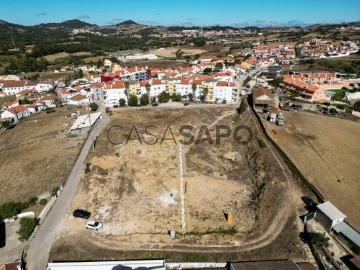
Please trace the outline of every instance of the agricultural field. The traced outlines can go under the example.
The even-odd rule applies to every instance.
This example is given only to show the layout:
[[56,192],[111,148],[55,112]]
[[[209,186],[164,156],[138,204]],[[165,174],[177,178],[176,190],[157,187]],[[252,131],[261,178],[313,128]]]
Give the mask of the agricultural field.
[[[303,188],[265,142],[255,117],[249,109],[240,116],[232,106],[217,108],[124,110],[112,112],[111,121],[106,130],[97,139],[95,151],[89,155],[78,192],[61,231],[52,247],[50,260],[125,259],[164,257],[170,260],[209,260],[231,258],[289,258],[305,260],[296,220],[297,213],[304,211],[300,197],[303,192]],[[72,212],[77,208],[88,209],[92,214],[91,218],[103,222],[104,226],[100,231],[86,231],[84,220],[72,218]],[[242,128],[238,134],[246,143],[238,144],[232,136],[215,143],[216,124],[228,125],[232,131],[238,126],[245,125],[250,129]],[[187,141],[188,137],[181,136],[180,129],[184,124],[193,126],[192,133],[196,143],[180,144],[181,139]],[[204,135],[202,126],[206,126],[214,141],[211,145]],[[176,232],[175,240],[168,237],[171,230]],[[226,217],[231,213],[234,222],[229,223]]]
[[42,112],[28,117],[20,121],[17,126],[4,132],[0,137],[0,163],[1,167],[0,182],[1,189],[0,204],[9,201],[26,201],[33,196],[37,196],[49,191],[52,187],[60,185],[70,170],[84,140],[83,137],[67,138],[67,129],[75,120],[68,115],[80,109],[72,108],[56,108],[56,111],[51,113]]
[[317,187],[327,200],[331,201],[338,208],[347,215],[347,219],[356,229],[360,230],[360,213],[358,210],[360,206],[359,196],[360,190],[360,186],[359,177],[360,171],[358,155],[360,152],[360,145],[358,141],[360,137],[360,123],[351,121],[318,115],[311,114],[304,112],[291,112],[283,111],[285,122],[284,128],[273,125],[269,125],[267,130],[269,135],[280,147],[288,156],[307,179]]
[[171,58],[175,58],[176,56],[175,54],[177,50],[181,49],[184,53],[184,56],[187,55],[193,56],[192,55],[205,53],[208,51],[201,49],[197,48],[179,47],[169,47],[167,48],[163,48],[152,50],[150,50],[150,53],[154,54],[161,57]]

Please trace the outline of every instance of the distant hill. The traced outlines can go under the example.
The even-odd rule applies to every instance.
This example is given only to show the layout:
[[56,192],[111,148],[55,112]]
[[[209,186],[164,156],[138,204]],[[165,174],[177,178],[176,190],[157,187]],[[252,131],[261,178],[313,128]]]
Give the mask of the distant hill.
[[38,25],[34,26],[37,27],[54,28],[58,27],[70,29],[84,28],[85,27],[96,26],[98,25],[88,23],[77,19],[73,19],[75,20],[69,20],[59,23],[45,23]]
[[127,20],[125,21],[124,21],[115,25],[116,26],[120,26],[133,25],[137,25],[139,24],[132,20]]

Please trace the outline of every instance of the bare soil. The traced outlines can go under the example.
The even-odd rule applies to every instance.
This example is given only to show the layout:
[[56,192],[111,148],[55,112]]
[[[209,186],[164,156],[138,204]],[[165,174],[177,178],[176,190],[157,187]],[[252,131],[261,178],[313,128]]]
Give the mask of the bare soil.
[[351,225],[360,230],[360,213],[358,210],[360,206],[359,196],[360,190],[360,186],[359,177],[360,171],[358,155],[360,152],[360,145],[358,141],[360,137],[360,123],[346,120],[312,114],[304,112],[290,112],[284,111],[285,127],[280,127],[273,125],[268,125],[267,131],[270,137],[275,141],[294,163],[304,176],[317,187],[326,199],[331,201],[334,205],[347,215],[347,219]]
[[[106,131],[98,138],[95,152],[89,156],[88,171],[84,174],[79,190],[61,233],[57,237],[50,255],[51,260],[95,258],[100,259],[138,258],[164,256],[173,260],[214,260],[218,255],[220,260],[225,257],[219,254],[237,253],[246,258],[255,254],[263,258],[283,258],[288,256],[301,260],[305,259],[298,236],[295,220],[298,211],[302,211],[300,199],[302,192],[287,168],[280,164],[270,148],[261,148],[258,143],[258,137],[262,137],[256,120],[249,109],[240,117],[231,106],[227,108],[154,110],[119,111],[113,114],[108,130],[110,139],[119,145],[109,143]],[[215,144],[215,124],[229,125],[233,129],[240,124],[249,126],[253,135],[247,144],[238,144],[232,137],[222,140],[219,145]],[[202,125],[207,126],[214,140],[212,145],[202,139],[197,144],[181,145],[182,156],[179,145],[175,143],[169,131],[164,135],[166,128],[170,127],[177,142],[182,138],[179,133],[179,128],[185,124],[194,126],[193,133],[197,139]],[[104,223],[104,227],[98,231],[86,231],[83,220],[73,218],[71,212],[78,207],[92,211],[92,219],[97,219]],[[182,227],[182,214],[180,169],[181,159],[183,169],[186,229]],[[126,143],[132,125],[137,127],[142,144],[132,132],[131,141]],[[143,142],[155,142],[155,138],[144,131],[147,125],[157,126],[147,131],[157,136],[158,142],[152,146]],[[226,222],[225,214],[233,214],[233,223]],[[176,231],[176,238],[171,240],[168,234],[170,229]],[[113,125],[121,125],[124,129],[109,129]],[[249,134],[243,130],[238,133],[245,138]],[[160,143],[163,136],[168,139]],[[272,250],[266,249],[270,245]]]
[[76,119],[67,116],[79,109],[73,108],[56,108],[54,113],[41,112],[30,116],[20,121],[17,126],[4,132],[0,137],[0,162],[1,166],[0,183],[1,191],[0,204],[10,200],[17,201],[24,201],[33,196],[37,196],[45,192],[50,190],[53,186],[60,185],[69,171],[77,155],[84,140],[82,137],[67,139],[67,129]]

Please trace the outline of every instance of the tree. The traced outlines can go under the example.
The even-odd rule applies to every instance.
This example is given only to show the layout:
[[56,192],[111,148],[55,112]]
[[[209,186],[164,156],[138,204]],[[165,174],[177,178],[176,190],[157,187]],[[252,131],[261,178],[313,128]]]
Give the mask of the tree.
[[194,57],[195,60],[198,60],[200,58],[200,54],[195,54]]
[[30,237],[36,226],[36,220],[33,218],[25,217],[20,219],[20,228],[17,232],[19,235],[19,240],[21,241],[28,240]]
[[329,237],[326,236],[325,233],[309,233],[309,237],[310,243],[312,243],[315,247],[320,249],[324,247],[328,247],[329,245]]
[[10,121],[6,120],[1,123],[1,127],[6,129],[10,128],[12,124],[11,123]]
[[218,70],[222,70],[223,68],[223,64],[220,62],[219,62],[215,64],[215,68]]
[[181,98],[181,94],[177,93],[173,93],[171,96],[172,101],[177,102],[181,101],[182,97]]
[[99,106],[97,106],[99,105],[94,102],[93,102],[89,104],[89,106],[92,112],[93,111],[97,111]]
[[10,202],[4,203],[0,205],[0,220],[14,216],[18,214],[29,205],[27,205],[18,202],[16,203],[12,201]]
[[138,100],[136,95],[135,94],[131,94],[128,101],[128,105],[131,106],[137,106],[138,104]]
[[149,104],[149,98],[148,94],[143,94],[140,99],[140,104],[141,106],[145,106]]
[[190,92],[187,96],[190,101],[193,101],[193,94],[191,93]]
[[169,101],[170,99],[170,94],[164,91],[163,92],[162,91],[158,97],[159,102],[161,103],[165,103]]
[[192,85],[192,92],[194,97],[196,97],[196,94],[197,86],[194,82]]
[[179,49],[178,49],[175,53],[177,59],[181,59],[184,52]]
[[206,75],[211,73],[212,72],[212,68],[206,68],[202,71],[204,72],[202,73]]
[[119,100],[119,106],[122,107],[126,106],[126,100],[122,98],[120,99]]
[[150,94],[151,86],[148,82],[145,86],[146,92],[147,90],[147,94],[150,98]]

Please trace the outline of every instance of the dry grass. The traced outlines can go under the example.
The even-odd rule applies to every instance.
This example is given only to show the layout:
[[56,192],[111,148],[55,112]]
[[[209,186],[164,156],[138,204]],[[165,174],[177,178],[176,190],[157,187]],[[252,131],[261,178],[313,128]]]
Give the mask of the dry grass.
[[82,137],[74,138],[69,140],[65,139],[66,135],[66,128],[73,123],[74,119],[66,116],[76,109],[57,108],[55,113],[50,113],[42,112],[22,120],[15,128],[8,130],[0,136],[0,162],[1,166],[0,183],[1,189],[0,204],[9,200],[20,201],[24,201],[28,199],[32,196],[37,196],[49,190],[56,185],[60,185],[69,171],[78,153],[83,141]]
[[359,198],[360,188],[359,179],[360,171],[359,162],[360,144],[358,143],[360,136],[360,123],[329,117],[310,114],[303,112],[288,112],[284,111],[285,127],[278,127],[274,125],[270,125],[268,129],[268,133],[295,164],[302,173],[308,180],[316,185],[327,199],[333,203],[348,216],[348,221],[360,231],[360,214],[359,210],[360,204]]
[[[177,141],[181,138],[178,131],[181,126],[186,124],[195,126],[210,125],[219,118],[219,124],[238,125],[255,123],[249,113],[243,117],[232,115],[234,109],[230,107],[204,109],[142,110],[113,112],[111,126],[119,124],[124,128],[122,132],[109,133],[113,142],[123,140],[123,144],[114,146],[108,142],[106,131],[98,138],[96,150],[89,158],[89,169],[83,176],[80,187],[70,212],[79,207],[91,211],[94,219],[101,220],[104,224],[103,229],[96,233],[85,231],[83,220],[75,219],[69,214],[62,231],[53,246],[51,258],[58,259],[66,257],[77,260],[86,249],[87,256],[98,259],[105,259],[115,250],[136,250],[145,248],[169,250],[165,247],[182,247],[184,251],[192,251],[194,244],[205,249],[210,245],[233,245],[240,249],[247,250],[241,243],[261,247],[272,243],[285,225],[295,214],[295,209],[300,203],[299,194],[290,199],[286,182],[293,176],[283,177],[278,165],[267,148],[260,149],[256,139],[246,145],[237,145],[232,138],[225,140],[219,145],[209,145],[205,142],[198,144],[183,146],[183,167],[186,190],[185,199],[185,211],[187,227],[184,231],[181,226],[181,195],[179,169],[179,147],[171,140],[160,143],[166,127],[170,126]],[[135,124],[144,143],[134,140],[125,144],[127,136]],[[154,145],[146,145],[144,141],[154,141],[153,137],[145,134],[144,129],[148,124],[158,127],[148,132],[155,134],[160,140]],[[298,231],[291,228],[286,240],[276,245],[288,247],[286,241],[297,242]],[[185,235],[172,240],[168,237],[168,230],[174,230]],[[224,213],[233,213],[234,221],[231,225],[226,221]],[[74,241],[78,243],[69,254],[67,246],[73,246]],[[236,236],[226,232],[234,228]],[[285,256],[282,249],[277,256]],[[256,137],[258,129],[253,128]],[[215,135],[215,130],[211,129],[211,134]],[[166,138],[172,137],[168,131]],[[100,253],[96,251],[106,249]],[[199,134],[197,129],[195,137]]]
[[64,58],[70,55],[68,54],[70,53],[63,52],[59,52],[61,53],[57,53],[49,55],[44,56],[45,59],[49,61],[53,61],[60,58]]

